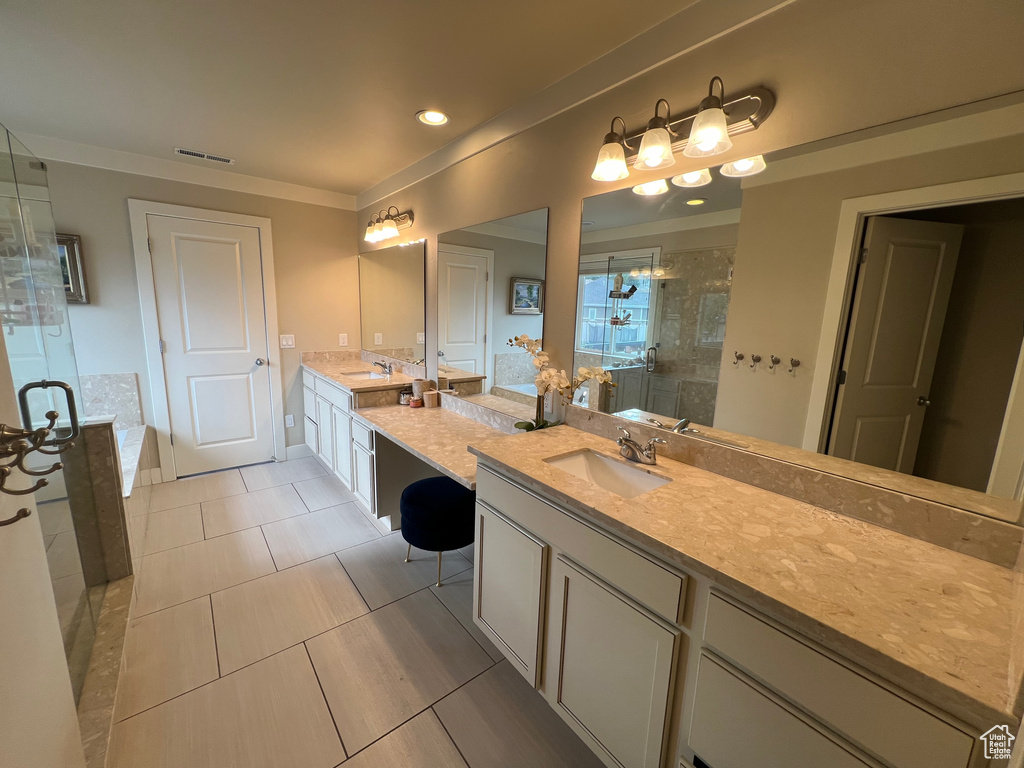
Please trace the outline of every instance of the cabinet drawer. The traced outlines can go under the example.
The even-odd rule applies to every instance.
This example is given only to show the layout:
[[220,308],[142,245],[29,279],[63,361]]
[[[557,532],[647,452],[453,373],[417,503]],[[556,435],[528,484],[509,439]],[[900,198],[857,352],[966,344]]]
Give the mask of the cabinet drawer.
[[809,645],[774,627],[716,594],[711,595],[705,632],[705,644],[854,743],[899,768],[963,768],[968,764],[974,742],[972,737]]
[[700,759],[717,768],[751,767],[766,768],[870,768],[871,764],[803,720],[796,714],[708,655],[701,654],[689,739],[689,745]]
[[304,386],[303,392],[304,415],[315,422],[317,418],[316,407],[316,396],[313,390]]
[[323,379],[317,379],[315,389],[316,393],[344,412],[347,413],[351,411],[351,395]]
[[312,374],[306,370],[302,370],[302,378],[303,386],[307,388],[315,390],[315,385],[316,377]]
[[354,443],[371,452],[374,450],[374,432],[368,425],[353,418],[352,427],[352,438]]
[[598,573],[615,587],[670,621],[678,623],[682,615],[685,593],[685,577],[667,569],[646,556],[620,543],[596,528],[563,512],[534,495],[509,483],[484,466],[478,466],[477,481],[477,497],[535,533],[585,568]]

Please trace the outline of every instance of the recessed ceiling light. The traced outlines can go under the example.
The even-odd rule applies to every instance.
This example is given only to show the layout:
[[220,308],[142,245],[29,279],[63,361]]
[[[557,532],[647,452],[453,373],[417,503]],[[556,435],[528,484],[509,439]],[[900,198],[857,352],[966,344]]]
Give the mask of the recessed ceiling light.
[[415,116],[421,123],[432,126],[438,126],[446,124],[450,121],[450,117],[445,113],[434,109],[420,110]]
[[687,199],[686,204],[690,206],[698,206],[702,205],[706,203],[706,199],[700,198]]

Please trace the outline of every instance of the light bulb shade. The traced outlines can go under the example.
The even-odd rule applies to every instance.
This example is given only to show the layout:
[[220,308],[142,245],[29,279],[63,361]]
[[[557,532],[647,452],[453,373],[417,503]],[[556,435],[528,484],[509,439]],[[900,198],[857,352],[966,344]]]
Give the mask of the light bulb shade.
[[724,164],[720,169],[721,175],[729,177],[743,177],[755,175],[765,170],[766,164],[762,155],[757,155],[752,157],[739,160]]
[[383,221],[377,221],[374,225],[374,230],[373,234],[374,238],[373,242],[378,242],[382,239],[383,229]]
[[674,165],[675,161],[672,150],[672,140],[668,130],[664,127],[649,126],[642,138],[640,148],[634,164],[635,168],[641,170],[652,170],[664,168]]
[[668,192],[668,185],[665,179],[659,179],[659,180],[648,182],[634,186],[631,190],[636,194],[646,196],[660,195]]
[[688,157],[708,157],[721,154],[731,149],[732,143],[728,134],[726,117],[719,100],[714,97],[710,97],[703,102],[700,110],[694,119],[687,144],[684,150],[684,155]]
[[398,237],[399,233],[395,221],[390,218],[386,218],[382,225],[381,236],[382,240]]
[[693,171],[678,175],[671,179],[672,184],[678,187],[690,188],[701,187],[711,182],[712,178],[709,169],[704,168],[698,171]]
[[626,178],[629,173],[622,144],[617,140],[610,141],[606,141],[601,147],[592,176],[593,180],[604,181],[616,181]]
[[364,240],[368,242],[373,242],[373,224],[371,221],[366,228],[364,236]]

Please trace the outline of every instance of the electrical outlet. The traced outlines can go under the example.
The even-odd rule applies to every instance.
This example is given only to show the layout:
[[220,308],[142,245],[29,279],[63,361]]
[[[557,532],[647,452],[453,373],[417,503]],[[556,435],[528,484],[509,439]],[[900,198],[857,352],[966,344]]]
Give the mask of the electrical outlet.
[[374,344],[377,346],[383,346],[383,333],[374,333]]
[[295,427],[295,422],[294,415],[288,414],[285,418],[285,423],[286,427]]
[[338,341],[339,347],[346,348],[348,347],[348,333],[339,334]]
[[423,332],[418,332],[416,335],[417,343],[425,343],[425,333]]
[[290,334],[288,335],[280,335],[280,348],[295,348],[295,336]]

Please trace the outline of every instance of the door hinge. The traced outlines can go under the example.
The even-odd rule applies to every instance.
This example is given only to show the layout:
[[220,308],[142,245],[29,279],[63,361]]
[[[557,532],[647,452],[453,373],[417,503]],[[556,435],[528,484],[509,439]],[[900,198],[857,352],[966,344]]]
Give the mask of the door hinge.
[[173,433],[170,433],[169,438],[170,436],[170,442],[173,447],[174,444],[174,438]]
[[867,262],[868,254],[868,247],[861,247],[859,254],[859,263],[863,264]]
[[486,345],[487,339],[487,334],[484,334],[483,339],[483,341]]
[[150,238],[147,238],[147,244],[148,250],[151,255],[152,252],[152,242]]
[[847,378],[847,372],[844,370],[840,370],[838,377],[838,385],[845,385]]
[[162,353],[166,353],[166,344],[164,340],[160,339],[158,343],[159,347],[159,351]]

